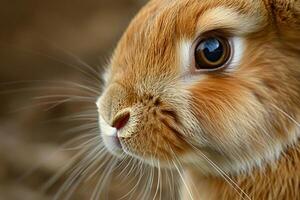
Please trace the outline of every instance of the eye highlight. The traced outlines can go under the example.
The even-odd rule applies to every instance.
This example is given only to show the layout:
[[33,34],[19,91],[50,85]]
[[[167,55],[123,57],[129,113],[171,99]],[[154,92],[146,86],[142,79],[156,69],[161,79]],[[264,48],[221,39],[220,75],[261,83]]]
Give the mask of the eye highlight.
[[210,37],[208,38],[202,39],[197,45],[195,49],[194,55],[195,59],[195,69],[200,70],[213,71],[221,68],[226,64],[230,57],[231,53],[231,47],[228,40],[224,38],[218,37]]

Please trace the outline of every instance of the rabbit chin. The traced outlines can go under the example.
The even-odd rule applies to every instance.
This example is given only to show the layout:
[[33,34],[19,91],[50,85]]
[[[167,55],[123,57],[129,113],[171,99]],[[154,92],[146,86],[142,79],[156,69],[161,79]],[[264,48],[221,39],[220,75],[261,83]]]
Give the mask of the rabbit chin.
[[[165,168],[172,168],[170,169],[177,167],[176,164],[181,166],[184,162],[184,160],[189,160],[184,157],[188,157],[190,156],[181,155],[175,156],[171,156],[171,152],[168,153],[156,151],[150,152],[144,153],[146,152],[136,150],[135,148],[127,144],[124,140],[124,138],[118,137],[117,131],[114,131],[114,129],[110,129],[112,130],[112,134],[107,134],[107,129],[105,134],[103,131],[101,135],[105,148],[109,151],[108,152],[114,156],[119,159],[126,159],[126,157],[130,157],[141,161],[144,163],[154,167]],[[143,142],[139,142],[137,143],[141,143]],[[147,149],[146,147],[145,145],[145,149]]]

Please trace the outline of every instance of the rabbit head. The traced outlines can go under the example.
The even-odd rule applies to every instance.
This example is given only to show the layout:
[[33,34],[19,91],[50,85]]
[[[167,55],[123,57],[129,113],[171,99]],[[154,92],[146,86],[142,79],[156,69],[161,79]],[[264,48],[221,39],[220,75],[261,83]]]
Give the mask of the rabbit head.
[[209,0],[205,1],[191,0],[151,0],[133,20],[119,42],[104,76],[105,82],[103,94],[97,100],[101,133],[106,147],[115,155],[129,155],[154,165],[158,163],[170,167],[179,162],[185,165],[197,167],[205,173],[215,173],[211,166],[213,162],[225,171],[233,173],[259,166],[276,158],[286,146],[294,142],[299,134],[297,120],[300,116],[300,20],[299,3],[292,1]]

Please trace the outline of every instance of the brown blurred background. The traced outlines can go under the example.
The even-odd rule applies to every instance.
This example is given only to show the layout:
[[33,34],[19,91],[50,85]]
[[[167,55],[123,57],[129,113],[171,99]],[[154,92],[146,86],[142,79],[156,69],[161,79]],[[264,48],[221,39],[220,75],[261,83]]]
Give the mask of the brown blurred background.
[[[73,82],[86,86],[100,87],[100,82],[94,81],[101,73],[101,66],[105,65],[117,41],[133,16],[146,1],[140,0],[46,0],[42,1],[34,0],[0,0],[0,151],[0,200],[38,200],[51,199],[61,185],[59,184],[46,191],[42,191],[41,186],[54,175],[69,158],[71,153],[57,150],[63,143],[84,131],[77,130],[71,134],[63,134],[68,130],[83,124],[86,119],[73,122],[58,120],[62,117],[90,109],[89,116],[93,116],[94,108],[93,100],[96,96],[89,91],[65,82]],[[70,199],[89,199],[91,192],[89,186],[84,189],[76,192]],[[68,95],[91,96],[87,102],[79,98],[72,101],[64,101]],[[110,190],[112,194],[110,199],[117,199],[120,186],[116,185]],[[96,73],[84,65],[89,65],[100,73]],[[127,187],[121,186],[125,192]],[[90,188],[95,187],[92,182]],[[83,60],[86,64],[79,60]]]

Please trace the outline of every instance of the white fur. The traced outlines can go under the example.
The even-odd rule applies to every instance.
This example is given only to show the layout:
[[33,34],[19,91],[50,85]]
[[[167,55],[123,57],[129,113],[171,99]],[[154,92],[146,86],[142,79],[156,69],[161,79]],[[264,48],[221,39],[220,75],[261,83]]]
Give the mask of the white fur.
[[263,18],[260,17],[259,9],[254,8],[252,13],[246,14],[242,14],[231,8],[220,6],[207,10],[199,17],[197,35],[200,35],[206,32],[218,29],[219,28],[230,28],[236,30],[233,32],[237,35],[242,35],[251,33],[257,31],[263,23]]
[[203,75],[198,74],[195,76],[196,75],[192,73],[194,66],[194,60],[193,62],[194,57],[193,52],[194,52],[193,45],[193,41],[188,39],[183,39],[179,41],[178,47],[178,51],[177,51],[179,55],[178,54],[179,59],[180,69],[184,83],[190,84],[188,83],[193,83],[196,81],[201,81],[199,80],[205,77],[205,75],[201,74]]
[[103,79],[105,86],[107,84],[110,77],[110,71],[111,73],[110,68],[111,67],[106,67],[103,72],[102,77],[102,81]]
[[101,115],[100,114],[99,118],[101,133],[107,136],[111,136],[109,137],[116,136],[117,134],[117,129],[111,126],[103,119]]
[[183,39],[181,40],[180,41],[178,47],[179,48],[178,53],[179,51],[179,58],[180,68],[181,68],[183,73],[190,71],[191,62],[191,58],[190,53],[192,45],[192,40],[187,39]]
[[232,57],[228,66],[226,69],[228,71],[232,71],[238,67],[239,66],[243,56],[245,48],[244,42],[242,38],[238,37],[234,37],[231,39],[232,45]]

